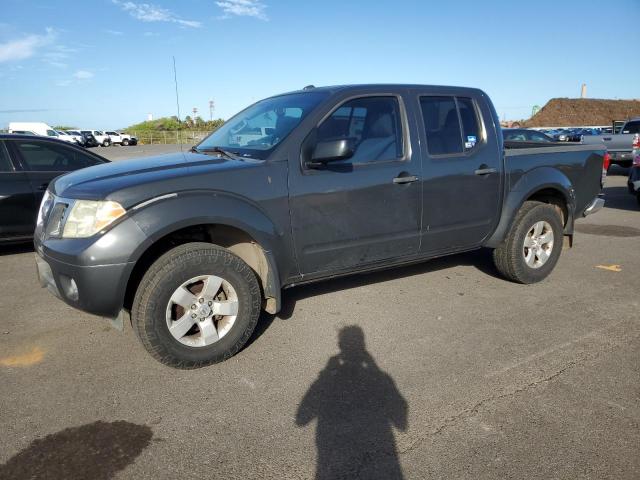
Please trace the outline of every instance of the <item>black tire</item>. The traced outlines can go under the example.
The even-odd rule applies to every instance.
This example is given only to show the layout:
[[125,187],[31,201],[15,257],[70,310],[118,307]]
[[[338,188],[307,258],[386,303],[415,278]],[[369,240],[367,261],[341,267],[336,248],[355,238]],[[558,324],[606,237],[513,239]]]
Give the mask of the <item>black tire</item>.
[[639,191],[636,195],[637,202],[639,207],[640,207],[640,193]]
[[[148,270],[142,279],[135,296],[131,313],[131,320],[134,331],[144,347],[155,359],[164,364],[175,368],[186,369],[198,368],[226,360],[238,352],[247,342],[254,330],[260,313],[262,297],[260,287],[254,271],[240,258],[226,249],[213,244],[193,242],[179,246],[162,255]],[[185,345],[174,338],[168,328],[165,314],[169,300],[175,289],[194,276],[214,274],[226,280],[232,284],[238,296],[238,312],[235,322],[229,331],[217,341],[207,346],[195,347]]]
[[109,147],[111,144],[111,142],[107,140],[104,140],[102,144],[102,147]]
[[127,139],[123,139],[122,142],[122,146],[128,146],[129,144],[129,140]]
[[[529,284],[539,282],[548,276],[556,265],[560,256],[563,244],[563,227],[560,215],[554,206],[540,202],[526,201],[518,212],[510,230],[500,246],[494,250],[493,255],[495,266],[503,276],[512,281],[525,284]],[[535,223],[545,221],[550,225],[554,236],[554,241],[548,258],[544,264],[537,268],[533,268],[526,264],[523,252],[525,237]]]

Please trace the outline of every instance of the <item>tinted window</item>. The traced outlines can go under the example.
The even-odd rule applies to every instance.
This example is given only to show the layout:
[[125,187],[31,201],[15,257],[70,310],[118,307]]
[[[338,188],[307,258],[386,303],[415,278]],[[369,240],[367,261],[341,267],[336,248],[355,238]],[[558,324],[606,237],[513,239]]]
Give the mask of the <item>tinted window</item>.
[[0,142],[0,172],[9,172],[13,171],[13,168],[7,152],[3,142]]
[[532,132],[530,136],[532,141],[545,142],[550,142],[551,140],[545,135],[538,132]]
[[397,98],[393,97],[365,97],[349,101],[338,108],[319,126],[317,134],[317,142],[345,139],[351,139],[355,148],[354,155],[346,161],[353,163],[363,163],[396,159],[403,156],[402,127],[400,119],[400,110]]
[[628,122],[625,126],[623,130],[623,133],[632,133],[630,134],[640,133],[640,121],[631,121],[633,122]]
[[526,141],[527,139],[523,132],[519,131],[503,131],[503,134],[504,140],[511,141]]
[[437,155],[459,153],[463,152],[461,129],[455,102],[454,97],[421,97],[421,106],[425,127],[428,151],[432,155]]
[[463,139],[465,150],[472,150],[480,139],[480,132],[478,118],[475,106],[473,101],[471,98],[461,97],[457,97],[458,107],[462,123]]
[[46,130],[47,136],[55,136],[53,137],[57,136],[57,133],[55,131],[51,130],[47,130],[47,132]]
[[29,141],[16,141],[15,144],[20,152],[26,168],[33,171],[70,171],[101,163],[100,161],[81,152],[72,148],[47,142]]

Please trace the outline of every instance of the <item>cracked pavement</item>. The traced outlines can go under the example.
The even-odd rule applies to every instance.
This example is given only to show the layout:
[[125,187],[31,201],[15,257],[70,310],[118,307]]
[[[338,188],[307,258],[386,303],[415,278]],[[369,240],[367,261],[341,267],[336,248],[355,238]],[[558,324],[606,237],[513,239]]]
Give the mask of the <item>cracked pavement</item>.
[[[284,311],[276,318],[264,315],[250,345],[226,363],[194,371],[175,371],[158,364],[141,349],[129,327],[121,334],[101,320],[71,309],[37,286],[32,252],[23,247],[3,247],[0,257],[3,289],[0,293],[0,478],[29,478],[55,465],[68,465],[65,478],[83,478],[87,471],[95,478],[227,478],[252,479],[363,478],[612,478],[640,478],[640,280],[640,211],[624,186],[626,178],[614,167],[607,181],[608,207],[579,224],[574,249],[565,250],[553,275],[542,283],[524,287],[501,280],[491,265],[490,252],[478,251],[417,265],[286,290]],[[595,267],[620,264],[620,272]]]

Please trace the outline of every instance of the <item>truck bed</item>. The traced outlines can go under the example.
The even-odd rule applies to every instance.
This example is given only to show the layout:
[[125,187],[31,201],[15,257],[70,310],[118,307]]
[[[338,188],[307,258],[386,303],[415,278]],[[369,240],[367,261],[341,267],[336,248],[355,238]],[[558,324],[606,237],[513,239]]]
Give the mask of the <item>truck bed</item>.
[[578,144],[572,145],[546,144],[540,143],[514,146],[513,143],[526,143],[524,142],[505,142],[505,170],[508,175],[508,188],[513,190],[527,187],[518,183],[524,174],[528,175],[535,170],[554,170],[568,179],[573,187],[575,194],[575,210],[576,216],[580,215],[589,204],[601,191],[601,174],[603,166],[603,157],[606,151],[603,145],[588,145]]

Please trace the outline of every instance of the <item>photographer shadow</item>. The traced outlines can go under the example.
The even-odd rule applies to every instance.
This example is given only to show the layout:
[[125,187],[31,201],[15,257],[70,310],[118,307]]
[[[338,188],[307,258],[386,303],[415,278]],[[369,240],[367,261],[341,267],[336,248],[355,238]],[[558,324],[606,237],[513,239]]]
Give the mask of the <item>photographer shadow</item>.
[[408,405],[398,390],[392,378],[378,367],[374,359],[366,349],[363,330],[357,326],[350,326],[342,329],[339,334],[340,353],[330,359],[302,400],[296,413],[295,424],[304,427],[317,418],[316,435],[317,457],[316,480],[344,478],[353,478],[394,480],[403,478],[394,436],[394,427],[402,431],[407,430]]

